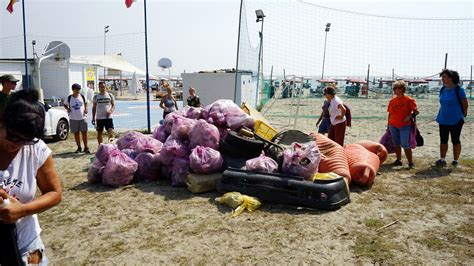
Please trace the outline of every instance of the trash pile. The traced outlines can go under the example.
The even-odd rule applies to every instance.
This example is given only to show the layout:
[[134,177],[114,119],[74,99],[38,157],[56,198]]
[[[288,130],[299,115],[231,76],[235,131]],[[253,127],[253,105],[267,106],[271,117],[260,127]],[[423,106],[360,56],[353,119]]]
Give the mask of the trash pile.
[[[219,100],[203,108],[185,107],[178,111],[167,115],[161,126],[155,128],[152,135],[146,135],[139,132],[130,131],[118,139],[115,144],[101,144],[89,169],[87,177],[89,182],[112,186],[121,186],[143,181],[170,180],[172,186],[187,186],[192,193],[199,193],[216,189],[220,192],[240,192],[263,200],[323,209],[334,209],[350,202],[348,186],[351,182],[361,185],[371,185],[380,166],[387,157],[387,152],[384,146],[375,142],[363,141],[343,147],[324,136],[319,134],[308,135],[295,129],[278,132],[259,117],[252,115],[248,107],[243,109],[230,100]],[[249,203],[235,212],[239,213],[244,209],[251,211],[258,207],[261,203]],[[243,194],[243,203],[251,200]]]

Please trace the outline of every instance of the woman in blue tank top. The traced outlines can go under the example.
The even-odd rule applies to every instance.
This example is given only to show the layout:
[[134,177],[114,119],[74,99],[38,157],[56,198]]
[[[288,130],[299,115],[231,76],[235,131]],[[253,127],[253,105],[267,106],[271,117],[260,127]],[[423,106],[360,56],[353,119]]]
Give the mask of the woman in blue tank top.
[[164,86],[167,92],[167,94],[161,98],[160,107],[164,110],[163,113],[163,119],[170,113],[174,112],[178,109],[176,101],[173,96],[172,93],[172,89],[168,83],[166,83],[162,86]]

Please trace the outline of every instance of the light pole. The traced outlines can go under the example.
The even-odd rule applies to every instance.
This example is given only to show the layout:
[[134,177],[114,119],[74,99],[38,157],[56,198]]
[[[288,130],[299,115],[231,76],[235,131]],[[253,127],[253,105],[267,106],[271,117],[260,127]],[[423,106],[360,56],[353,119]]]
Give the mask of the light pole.
[[325,78],[324,77],[324,73],[325,59],[326,47],[327,37],[327,33],[328,33],[330,29],[331,23],[327,23],[326,25],[325,32],[325,39],[324,48],[323,59],[322,70],[322,74],[321,79]]
[[[256,96],[255,103],[255,107],[259,106],[258,105],[258,101],[260,74],[261,72],[263,76],[263,60],[262,56],[263,50],[263,30],[264,18],[265,16],[262,10],[258,9],[260,10],[255,10],[256,16],[257,17],[256,22],[261,22],[261,29],[259,33],[260,42],[259,49],[258,61],[257,80]],[[262,81],[263,83],[263,78]]]
[[[106,54],[106,35],[109,31],[109,25],[105,25],[107,26],[104,26],[104,57]],[[104,69],[104,79],[105,81],[106,70],[105,66]]]

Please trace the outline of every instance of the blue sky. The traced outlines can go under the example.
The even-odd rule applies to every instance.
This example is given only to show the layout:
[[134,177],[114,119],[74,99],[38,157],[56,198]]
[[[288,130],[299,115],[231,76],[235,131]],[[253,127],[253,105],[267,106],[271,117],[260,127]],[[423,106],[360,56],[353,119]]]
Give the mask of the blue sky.
[[[148,0],[148,38],[150,71],[155,74],[163,74],[157,66],[157,61],[163,57],[169,57],[173,62],[172,74],[235,67],[240,1],[233,0],[213,1],[154,1]],[[122,0],[85,1],[79,0],[60,1],[44,0],[24,0],[26,7],[28,43],[28,52],[31,57],[31,40],[36,39],[38,43],[36,48],[40,53],[48,40],[65,40],[70,46],[75,48],[72,53],[101,53],[103,49],[103,26],[110,25],[110,31],[107,36],[108,53],[121,53],[137,65],[144,66],[143,19],[143,1],[139,0],[128,10]],[[472,1],[403,1],[307,1],[319,5],[358,12],[399,17],[438,18],[474,18],[474,5]],[[304,61],[301,68],[297,68],[298,62],[287,62],[288,58],[278,56],[285,53],[296,58],[304,57],[303,51],[282,50],[286,45],[279,46],[278,42],[281,38],[270,18],[272,14],[267,14],[268,36],[278,36],[267,40],[274,43],[263,44],[270,50],[264,50],[267,57],[265,61],[275,65],[287,65],[290,70],[294,64],[293,72],[302,72],[319,73],[321,57],[322,32],[313,33],[313,28],[284,29],[281,35],[287,35],[294,31],[299,36],[310,34],[315,36],[314,46],[300,49],[311,51],[308,61]],[[4,9],[9,1],[2,0],[0,14],[0,37],[2,41],[0,53],[2,57],[16,56],[23,56],[21,3],[15,4],[15,12],[11,15]],[[305,5],[299,1],[247,1],[249,21],[249,34],[254,43],[258,41],[258,27],[254,20],[253,8],[266,7],[268,12],[276,5],[284,9],[286,4],[300,6]],[[341,62],[346,56],[344,49],[330,42],[338,40],[337,28],[335,24],[328,38],[327,66],[329,75],[334,74],[341,69]],[[453,45],[465,41],[474,46],[474,33],[472,28],[461,28],[472,22],[456,24],[462,27],[455,32],[464,35],[472,33],[463,40],[452,40]],[[343,71],[348,72],[355,68],[355,75],[366,67],[365,60],[366,55],[361,54],[352,61],[362,63],[352,63]],[[460,65],[464,66],[473,60],[472,49],[461,46],[456,48],[464,57]],[[382,42],[375,44],[362,42],[361,46],[373,46],[381,49]],[[428,69],[422,73],[430,73],[432,61],[427,60],[423,63]],[[380,73],[385,72],[392,66],[380,64]],[[383,56],[398,57],[396,51],[392,48],[392,52]],[[307,21],[314,16],[310,13],[305,15]],[[292,7],[290,11],[298,13],[298,7]],[[294,15],[287,17],[279,17],[280,20],[291,19]],[[414,70],[408,66],[404,71],[408,73]],[[269,72],[269,67],[267,63],[264,67],[265,72]],[[377,58],[366,61],[377,62]],[[342,34],[339,40],[344,41]],[[365,32],[361,28],[361,36]],[[412,32],[415,36],[418,30]],[[444,43],[438,43],[443,48]]]

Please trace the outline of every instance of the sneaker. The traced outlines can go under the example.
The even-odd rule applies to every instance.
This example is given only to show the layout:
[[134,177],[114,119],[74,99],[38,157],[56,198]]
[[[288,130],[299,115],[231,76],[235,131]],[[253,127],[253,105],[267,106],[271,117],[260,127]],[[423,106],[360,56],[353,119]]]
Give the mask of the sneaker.
[[442,167],[446,166],[446,161],[442,159],[438,159],[435,163],[436,166],[438,167]]
[[402,161],[397,159],[398,160],[396,160],[390,165],[395,166],[402,166],[403,165]]
[[457,167],[459,163],[458,162],[458,161],[453,160],[451,163],[451,164],[453,167]]
[[86,154],[90,154],[90,151],[88,147],[87,146],[84,150],[85,155]]
[[409,163],[408,168],[411,169],[415,168],[415,164],[413,163]]
[[76,153],[81,153],[82,152],[82,148],[80,147],[79,146],[75,152]]

